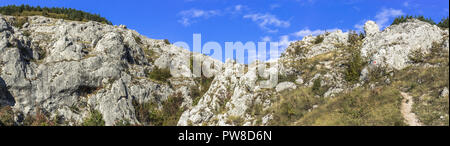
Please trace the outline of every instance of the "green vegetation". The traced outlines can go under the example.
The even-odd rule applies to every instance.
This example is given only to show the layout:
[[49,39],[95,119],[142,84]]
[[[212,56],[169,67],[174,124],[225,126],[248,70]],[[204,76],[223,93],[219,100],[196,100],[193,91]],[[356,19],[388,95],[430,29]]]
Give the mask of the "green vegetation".
[[286,75],[282,76],[279,76],[278,82],[282,83],[280,82],[286,82],[286,81],[290,82],[294,82],[297,78],[297,76],[295,75]]
[[[193,106],[197,105],[199,101],[204,94],[208,91],[211,84],[214,78],[215,77],[206,78],[208,77],[203,76],[203,74],[202,73],[201,77],[194,78],[194,80],[198,86],[194,86],[190,88],[191,94],[191,96],[193,100],[192,106]],[[193,56],[192,53],[190,59],[189,63],[190,63],[189,65],[191,73],[193,73],[193,67],[194,59],[193,61]]]
[[449,96],[443,97],[440,96],[441,92],[445,87],[449,88],[449,54],[443,50],[442,43],[434,43],[433,46],[428,54],[423,54],[422,63],[426,63],[437,67],[412,66],[396,72],[396,75],[393,79],[393,84],[413,97],[414,102],[413,111],[418,117],[421,122],[426,125],[449,125]]
[[345,74],[345,79],[349,82],[354,83],[358,81],[359,81],[360,74],[365,64],[361,55],[360,51],[360,47],[362,44],[362,40],[360,36],[359,34],[359,36],[354,32],[349,32],[349,40],[348,40],[350,45],[346,47],[346,51],[350,54],[350,56],[347,63],[346,64],[347,68]]
[[433,25],[437,25],[436,24],[431,18],[425,18],[425,17],[421,15],[417,16],[413,16],[405,15],[407,16],[402,16],[395,18],[392,24],[390,25],[395,25],[400,24],[406,22],[411,19],[415,19],[426,22]]
[[239,116],[229,116],[226,122],[228,124],[238,126],[242,126],[244,123],[244,118],[243,118]]
[[56,119],[51,120],[42,109],[36,109],[36,114],[32,116],[30,115],[25,118],[23,122],[23,125],[30,126],[56,126],[58,124],[56,120]]
[[274,118],[269,125],[290,125],[294,122],[303,117],[308,111],[312,109],[314,105],[322,105],[325,101],[323,97],[315,97],[313,92],[311,88],[303,87],[295,90],[282,92],[278,99],[277,103],[268,111],[273,113]]
[[423,63],[424,61],[424,54],[423,54],[421,49],[416,49],[418,50],[413,50],[408,57],[411,61],[413,63]]
[[322,83],[322,79],[320,78],[317,79],[315,79],[313,83],[312,90],[312,92],[316,95],[322,96],[324,95],[326,91],[328,91],[329,88],[325,87],[326,86],[322,87],[321,81]]
[[164,39],[164,43],[170,45],[171,44],[169,40],[168,39]]
[[85,119],[84,120],[82,124],[82,126],[105,126],[105,120],[104,122],[102,114],[99,111],[95,110],[91,110],[90,113],[90,117],[89,117]]
[[162,109],[160,110],[158,105],[155,101],[151,101],[144,103],[141,104],[136,101],[133,101],[133,105],[135,108],[136,115],[139,122],[144,125],[159,126],[176,126],[179,119],[183,111],[184,110],[180,107],[184,99],[183,98],[181,93],[177,93],[167,98],[169,99],[165,100],[167,101],[162,102]]
[[295,49],[295,54],[300,55],[305,54],[310,50],[308,48],[299,46],[295,46],[294,51]]
[[161,69],[156,67],[152,72],[148,73],[148,77],[155,80],[165,82],[167,82],[168,79],[172,77],[170,71],[170,69]]
[[118,126],[132,126],[132,125],[129,120],[120,120],[118,121],[113,125]]
[[324,38],[324,36],[320,35],[319,35],[315,38],[314,43],[314,44],[318,44],[323,42]]
[[204,94],[208,91],[211,84],[214,78],[215,77],[207,78],[203,76],[201,77],[193,79],[195,80],[195,82],[200,86],[194,86],[190,88],[191,90],[191,96],[193,99],[193,101],[192,106],[193,106],[197,105],[199,101]]
[[0,107],[0,126],[13,126],[14,124],[14,114],[11,107],[10,106],[6,106],[4,107]]
[[28,18],[26,17],[17,17],[15,21],[14,21],[12,25],[15,27],[19,28],[23,28],[21,27],[26,23],[28,23]]
[[399,91],[392,87],[380,87],[372,90],[367,87],[360,87],[348,93],[343,93],[331,99],[324,105],[319,107],[311,112],[306,113],[303,117],[297,121],[297,125],[341,125],[365,126],[388,125],[397,126],[404,125],[402,116],[399,109],[401,102],[401,97]]
[[445,17],[447,18],[444,18],[436,25],[442,28],[447,28],[448,30],[449,26],[449,17]]
[[[7,5],[9,6],[0,7],[0,13],[4,15],[23,16],[33,16],[37,15],[49,17],[58,19],[62,19],[78,21],[94,21],[106,24],[112,24],[111,22],[97,14],[93,14],[69,8],[59,8],[51,7],[53,8],[43,7],[42,8],[39,6],[35,7],[27,5],[22,5],[18,6],[14,5]],[[20,23],[16,24],[19,25]]]

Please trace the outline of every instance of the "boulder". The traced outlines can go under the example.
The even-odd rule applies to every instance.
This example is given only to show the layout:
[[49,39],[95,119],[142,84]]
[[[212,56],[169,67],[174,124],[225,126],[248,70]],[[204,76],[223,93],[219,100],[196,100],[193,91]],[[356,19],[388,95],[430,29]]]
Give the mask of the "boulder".
[[367,36],[371,36],[379,32],[380,32],[379,26],[373,21],[370,20],[366,22],[364,26],[364,30]]
[[279,92],[289,89],[296,89],[297,87],[294,83],[290,82],[281,82],[283,83],[279,83],[276,87],[276,91]]

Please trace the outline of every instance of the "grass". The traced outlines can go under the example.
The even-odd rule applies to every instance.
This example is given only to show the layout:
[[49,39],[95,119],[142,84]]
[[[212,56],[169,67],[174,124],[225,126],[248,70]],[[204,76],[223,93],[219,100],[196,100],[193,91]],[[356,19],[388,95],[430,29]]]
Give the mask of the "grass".
[[25,118],[23,122],[23,125],[26,126],[57,126],[58,123],[57,123],[56,119],[51,120],[46,114],[43,110],[38,108],[37,110],[36,108],[36,114],[32,116],[30,115]]
[[168,79],[172,77],[171,72],[170,74],[170,69],[166,68],[167,69],[161,69],[157,67],[152,71],[153,72],[148,73],[148,77],[155,80],[163,82],[167,82]]
[[274,119],[270,121],[270,125],[290,125],[297,120],[303,117],[308,111],[312,109],[314,105],[320,105],[324,103],[325,99],[321,97],[315,97],[313,91],[309,88],[305,87],[301,87],[301,88],[290,91],[286,91],[281,93],[281,94],[277,99],[273,107],[272,107],[267,111],[273,113]]
[[11,107],[10,106],[6,106],[4,107],[0,107],[0,126],[13,126],[15,124],[14,119],[14,113]]
[[228,118],[226,122],[226,124],[228,124],[236,126],[242,126],[244,123],[245,119],[239,116],[228,116]]
[[160,110],[158,105],[155,101],[151,101],[144,103],[141,104],[136,101],[133,101],[133,105],[134,105],[137,118],[140,123],[144,125],[159,126],[176,126],[179,119],[184,109],[180,107],[184,99],[183,98],[181,93],[177,93],[167,98],[167,100],[162,102],[162,109]]
[[[194,79],[196,83],[199,86],[194,86],[190,88],[191,94],[192,99],[193,97],[193,102],[192,106],[196,106],[201,98],[209,89],[210,85],[211,85],[214,78],[215,77],[208,78],[202,75],[200,76],[202,77],[198,77]],[[189,66],[192,73],[193,73],[193,59],[192,54],[190,58],[190,62]]]
[[390,87],[382,87],[379,93],[375,92],[367,87],[358,88],[348,93],[343,93],[330,100],[324,105],[312,111],[307,113],[297,121],[296,125],[327,125],[350,126],[375,126],[379,125],[392,126],[399,126],[404,125],[402,116],[399,109],[401,102],[401,97],[397,89]]
[[293,74],[291,75],[279,76],[278,82],[281,82],[279,83],[284,82],[295,82],[296,78],[297,80],[297,75]]
[[424,54],[423,63],[428,63],[437,67],[412,66],[396,72],[396,75],[393,79],[393,84],[406,92],[412,96],[414,101],[413,110],[423,124],[435,126],[449,125],[449,100],[448,96],[444,97],[440,97],[440,94],[443,88],[449,87],[449,66],[448,53],[444,52],[442,48],[438,47],[437,43],[436,43],[429,54]]
[[91,110],[90,112],[90,116],[85,119],[84,120],[82,124],[82,126],[105,126],[105,120],[104,122],[103,117],[101,113],[97,110]]
[[12,25],[17,28],[22,28],[24,24],[28,22],[28,18],[26,17],[15,17],[16,19],[13,23]]

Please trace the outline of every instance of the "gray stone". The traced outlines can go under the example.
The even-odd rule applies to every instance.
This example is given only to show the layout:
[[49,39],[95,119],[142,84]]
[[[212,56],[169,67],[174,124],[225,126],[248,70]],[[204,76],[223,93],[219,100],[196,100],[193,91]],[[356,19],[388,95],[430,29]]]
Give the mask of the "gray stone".
[[364,30],[366,34],[366,35],[371,36],[379,32],[380,30],[378,25],[373,21],[370,20],[366,22],[364,26]]
[[291,82],[281,82],[283,83],[279,83],[276,87],[276,91],[279,92],[289,89],[295,89],[297,88],[295,84]]

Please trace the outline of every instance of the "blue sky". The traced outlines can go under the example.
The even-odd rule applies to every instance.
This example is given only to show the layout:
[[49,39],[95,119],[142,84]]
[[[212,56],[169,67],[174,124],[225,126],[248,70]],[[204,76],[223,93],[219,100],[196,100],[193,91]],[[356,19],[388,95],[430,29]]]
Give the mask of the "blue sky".
[[383,27],[389,25],[396,16],[404,14],[417,15],[423,15],[438,21],[449,15],[449,0],[443,0],[367,0],[167,0],[163,1],[149,0],[128,0],[124,1],[114,0],[0,0],[0,6],[12,4],[26,4],[53,7],[68,7],[102,15],[111,21],[114,25],[124,24],[142,34],[155,39],[168,39],[172,42],[183,41],[192,45],[192,35],[199,32],[202,36],[202,43],[209,41],[216,41],[224,46],[224,42],[232,42],[239,41],[244,42],[251,41],[255,42],[262,41],[276,41],[285,46],[291,41],[299,40],[304,36],[309,34],[316,35],[328,31],[339,29],[345,31],[350,30],[360,30],[366,20],[373,20]]

